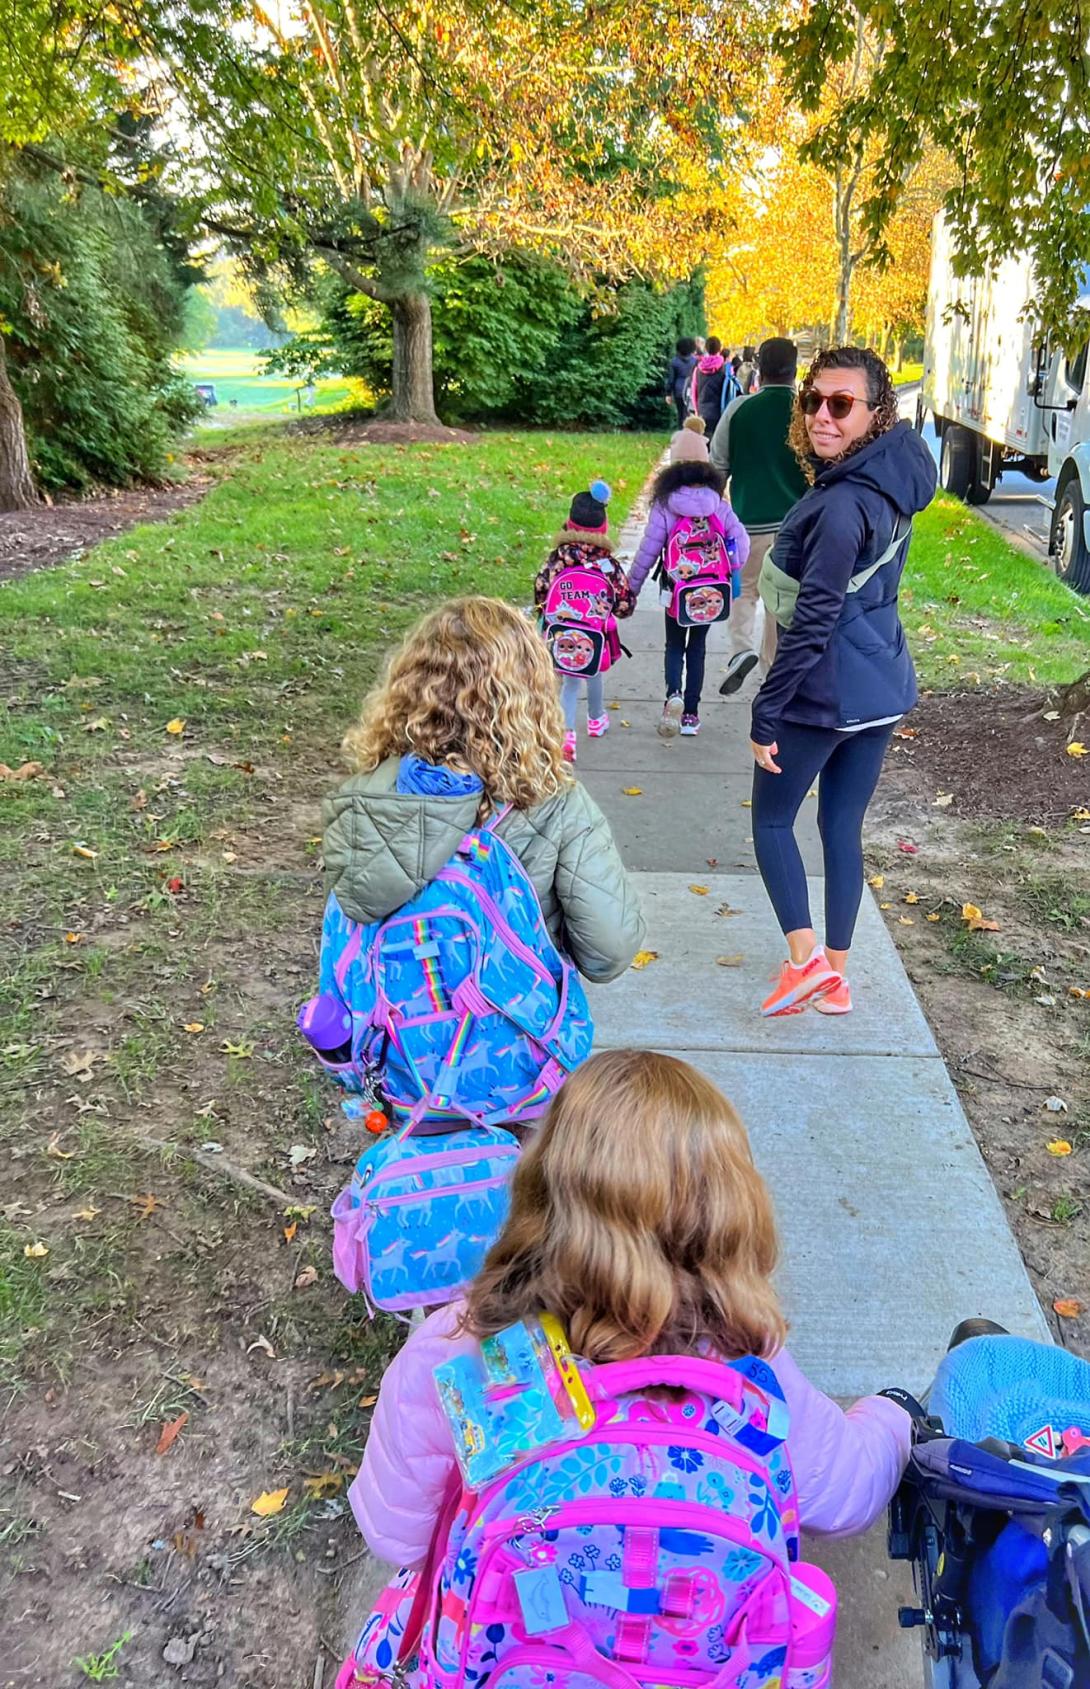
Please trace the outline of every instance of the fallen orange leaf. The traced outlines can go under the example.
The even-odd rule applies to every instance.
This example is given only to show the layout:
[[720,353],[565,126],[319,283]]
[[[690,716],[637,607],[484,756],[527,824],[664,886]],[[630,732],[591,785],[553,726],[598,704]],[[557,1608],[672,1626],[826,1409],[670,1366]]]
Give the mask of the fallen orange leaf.
[[688,888],[691,893],[700,896],[705,896],[709,894],[709,887],[704,885],[692,884]]
[[294,1220],[291,1224],[283,1228],[283,1233],[285,1241],[290,1244],[296,1234],[298,1227],[298,1222]]
[[165,731],[169,734],[174,736],[181,735],[184,731],[186,726],[186,722],[185,718],[174,718],[166,724]]
[[1049,1142],[1046,1147],[1049,1153],[1056,1157],[1065,1157],[1073,1153],[1073,1145],[1067,1140],[1057,1139]]
[[631,965],[632,969],[637,970],[642,970],[650,963],[659,958],[659,953],[652,950],[640,950],[633,959]]
[[304,1488],[313,1499],[323,1499],[335,1495],[344,1487],[345,1479],[343,1474],[331,1471],[327,1471],[317,1476],[304,1479]]
[[1055,1312],[1063,1318],[1075,1319],[1083,1312],[1083,1304],[1075,1297],[1062,1297],[1054,1300],[1052,1305]]
[[156,1455],[163,1455],[171,1448],[189,1419],[189,1411],[184,1411],[173,1420],[164,1424],[158,1441],[155,1450]]
[[629,797],[634,797],[642,795],[642,788],[636,787],[622,788],[622,795]]

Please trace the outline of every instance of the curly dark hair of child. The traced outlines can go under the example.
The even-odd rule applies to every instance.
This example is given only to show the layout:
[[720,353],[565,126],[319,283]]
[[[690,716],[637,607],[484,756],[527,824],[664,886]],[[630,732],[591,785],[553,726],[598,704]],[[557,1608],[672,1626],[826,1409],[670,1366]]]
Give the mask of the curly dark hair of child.
[[801,397],[820,374],[830,370],[861,370],[866,374],[868,399],[873,408],[871,425],[867,433],[844,451],[843,457],[849,456],[861,449],[879,435],[890,431],[900,419],[897,396],[888,367],[876,352],[868,348],[843,346],[824,349],[816,355],[801,384],[794,408],[788,441],[809,478],[813,480],[813,457],[801,407]]
[[686,486],[709,486],[722,497],[727,479],[723,472],[709,462],[691,461],[679,461],[667,464],[658,472],[652,488],[652,502],[664,504],[673,493]]

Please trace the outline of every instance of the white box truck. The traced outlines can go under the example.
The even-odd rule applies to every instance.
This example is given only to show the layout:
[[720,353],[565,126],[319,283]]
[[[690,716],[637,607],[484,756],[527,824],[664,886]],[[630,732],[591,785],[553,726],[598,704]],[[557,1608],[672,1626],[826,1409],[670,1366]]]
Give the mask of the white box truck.
[[[1035,321],[1033,269],[1028,256],[1008,257],[982,277],[956,278],[952,264],[952,242],[941,214],[934,224],[922,385],[917,410],[917,425],[922,428],[927,410],[932,412],[941,444],[939,481],[943,488],[971,503],[984,504],[1007,467],[1040,482],[1057,477],[1049,545],[1059,576],[1075,589],[1090,595],[1090,393],[1087,380],[1088,345],[1072,356],[1044,335]],[[1090,309],[1090,296],[1078,301]],[[1085,279],[1080,292],[1090,294]]]

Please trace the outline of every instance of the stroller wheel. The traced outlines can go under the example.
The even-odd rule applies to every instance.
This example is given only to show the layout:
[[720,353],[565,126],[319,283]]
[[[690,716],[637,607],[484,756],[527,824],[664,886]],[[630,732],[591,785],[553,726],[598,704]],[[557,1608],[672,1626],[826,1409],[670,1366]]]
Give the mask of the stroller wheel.
[[951,1336],[948,1346],[948,1352],[965,1342],[977,1337],[992,1335],[1010,1335],[1000,1324],[978,1317],[964,1320],[958,1324]]

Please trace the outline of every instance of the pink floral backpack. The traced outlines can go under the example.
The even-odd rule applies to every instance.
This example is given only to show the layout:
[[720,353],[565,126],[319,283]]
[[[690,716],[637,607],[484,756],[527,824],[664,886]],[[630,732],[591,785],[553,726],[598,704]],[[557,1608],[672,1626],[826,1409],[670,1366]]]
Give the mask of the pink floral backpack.
[[587,1368],[583,1378],[595,1410],[595,1425],[577,1440],[538,1451],[479,1491],[453,1496],[437,1533],[432,1562],[417,1576],[401,1573],[372,1614],[338,1680],[338,1689],[367,1684],[406,1684],[418,1689],[815,1689],[830,1682],[836,1592],[823,1572],[799,1562],[795,1483],[785,1449],[788,1411],[771,1365],[753,1357],[727,1365],[695,1358],[663,1357]]

